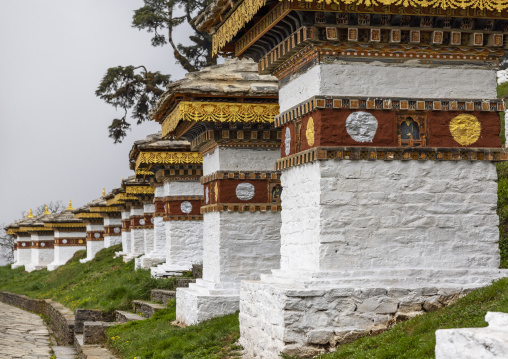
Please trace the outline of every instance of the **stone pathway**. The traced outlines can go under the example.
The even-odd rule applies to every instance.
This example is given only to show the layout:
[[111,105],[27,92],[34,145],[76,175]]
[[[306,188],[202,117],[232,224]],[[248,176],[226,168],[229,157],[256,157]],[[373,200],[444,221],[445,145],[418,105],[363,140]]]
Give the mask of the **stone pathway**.
[[13,359],[37,359],[42,358],[47,359],[51,357],[50,338],[49,332],[42,319],[37,315],[0,302],[0,358]]

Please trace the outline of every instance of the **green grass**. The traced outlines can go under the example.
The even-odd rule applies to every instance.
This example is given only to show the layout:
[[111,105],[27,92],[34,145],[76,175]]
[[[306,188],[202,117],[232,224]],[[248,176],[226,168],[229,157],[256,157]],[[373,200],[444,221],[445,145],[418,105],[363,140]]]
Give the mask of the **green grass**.
[[498,98],[502,98],[508,96],[508,82],[506,82],[497,86],[497,94]]
[[237,358],[239,347],[234,344],[239,339],[239,330],[238,315],[234,314],[219,318],[212,319],[198,325],[181,328],[171,324],[176,318],[176,306],[171,302],[167,309],[157,312],[152,318],[145,320],[112,327],[108,329],[109,345],[112,348],[124,358],[151,359],[210,359]]
[[500,239],[499,244],[501,255],[501,268],[508,268],[508,162],[502,162],[497,164],[498,180],[498,202],[497,211],[499,216],[500,224],[499,228],[500,230]]
[[501,123],[500,137],[501,139],[502,145],[505,145],[506,140],[505,129],[505,112],[499,112],[500,119]]
[[52,272],[42,270],[26,273],[23,267],[13,270],[7,267],[0,267],[0,290],[28,295],[33,298],[52,299],[73,310],[77,308],[92,308],[110,311],[117,309],[130,309],[132,299],[149,299],[150,290],[154,288],[171,289],[175,283],[172,279],[160,280],[152,279],[148,270],[134,270],[134,261],[124,264],[122,258],[113,258],[115,251],[121,250],[121,244],[101,251],[97,255],[92,261],[84,264],[79,263],[79,259],[86,257],[85,251],[79,251],[74,256],[65,266],[61,266]]

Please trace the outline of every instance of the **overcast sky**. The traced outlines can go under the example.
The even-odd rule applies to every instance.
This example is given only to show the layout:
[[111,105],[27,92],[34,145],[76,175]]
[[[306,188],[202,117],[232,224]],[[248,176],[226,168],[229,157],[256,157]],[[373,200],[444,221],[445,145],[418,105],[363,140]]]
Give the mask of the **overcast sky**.
[[[107,128],[113,118],[120,115],[93,94],[107,68],[120,65],[145,65],[149,70],[172,74],[174,79],[184,77],[184,70],[176,64],[169,47],[153,48],[150,44],[150,34],[131,28],[131,21],[134,10],[142,6],[143,0],[0,0],[0,225],[20,218],[21,212],[52,200],[72,201],[75,208],[100,196],[103,186],[108,191],[120,185],[121,179],[132,174],[128,165],[128,153],[134,141],[160,130],[160,125],[154,122],[133,126],[124,143],[115,145],[108,135]],[[177,36],[188,31],[177,31]]]

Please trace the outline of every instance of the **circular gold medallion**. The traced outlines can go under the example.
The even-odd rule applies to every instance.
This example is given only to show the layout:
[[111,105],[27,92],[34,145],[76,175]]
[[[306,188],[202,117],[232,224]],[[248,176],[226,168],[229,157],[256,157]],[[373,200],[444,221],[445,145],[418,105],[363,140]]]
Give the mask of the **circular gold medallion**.
[[455,141],[464,146],[473,144],[477,141],[480,136],[481,132],[481,124],[478,119],[474,116],[469,114],[464,114],[457,116],[450,121],[450,131]]
[[309,146],[313,146],[314,142],[315,142],[314,133],[314,122],[312,117],[310,117],[307,123],[306,136],[307,141],[309,145]]

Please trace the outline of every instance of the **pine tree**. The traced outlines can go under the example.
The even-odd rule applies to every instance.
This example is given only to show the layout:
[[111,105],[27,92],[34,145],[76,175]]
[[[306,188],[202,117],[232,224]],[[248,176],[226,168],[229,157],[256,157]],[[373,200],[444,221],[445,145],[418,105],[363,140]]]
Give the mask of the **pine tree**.
[[[177,61],[186,71],[191,72],[199,70],[203,67],[212,65],[217,62],[212,56],[212,39],[209,34],[199,32],[190,22],[193,16],[204,9],[212,0],[144,0],[144,6],[134,11],[132,23],[133,27],[153,34],[151,41],[153,47],[170,45]],[[116,66],[108,69],[96,91],[96,95],[110,105],[124,110],[123,116],[118,119],[114,119],[109,127],[109,136],[116,143],[122,142],[130,126],[128,119],[129,111],[138,124],[149,119],[149,112],[154,106],[170,81],[170,74],[164,74],[148,71],[145,66]],[[194,32],[189,36],[190,45],[175,44],[172,36],[175,28],[184,23],[189,23]],[[175,16],[175,12],[183,12],[182,16]]]

